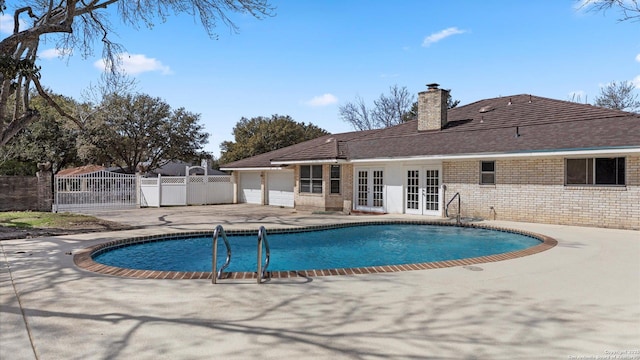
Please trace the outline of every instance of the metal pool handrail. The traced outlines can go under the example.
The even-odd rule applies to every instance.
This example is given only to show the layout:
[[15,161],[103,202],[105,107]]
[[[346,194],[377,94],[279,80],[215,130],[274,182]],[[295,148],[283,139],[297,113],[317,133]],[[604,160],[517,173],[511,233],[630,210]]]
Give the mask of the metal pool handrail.
[[[267,238],[267,234],[265,226],[261,226],[258,231],[257,266],[257,280],[258,284],[262,284],[262,279],[266,278],[267,270],[269,264],[270,258],[270,249],[269,244]],[[266,257],[264,267],[262,267],[262,260],[263,242],[265,249],[266,253]]]
[[458,202],[457,212],[456,219],[456,224],[459,225],[461,224],[461,211],[460,207],[461,205],[460,194],[461,193],[457,192],[456,193],[450,200],[447,204],[445,208],[445,216],[449,218],[449,214],[448,212],[449,206],[456,198],[457,196]]
[[[212,261],[212,284],[216,284],[218,278],[222,278],[223,270],[227,268],[230,262],[231,258],[231,248],[229,243],[225,232],[222,225],[217,225],[214,231],[213,238]],[[217,249],[218,239],[221,235],[226,246],[227,251],[227,255],[225,264],[216,273],[217,265]]]

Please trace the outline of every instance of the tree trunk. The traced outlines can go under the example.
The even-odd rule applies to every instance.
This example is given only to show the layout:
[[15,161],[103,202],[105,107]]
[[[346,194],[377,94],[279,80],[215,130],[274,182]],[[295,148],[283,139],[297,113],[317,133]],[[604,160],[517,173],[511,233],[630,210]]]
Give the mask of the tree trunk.
[[0,146],[4,146],[8,141],[22,129],[26,127],[34,121],[40,118],[40,113],[36,110],[28,110],[20,116],[9,123],[1,129],[0,138]]

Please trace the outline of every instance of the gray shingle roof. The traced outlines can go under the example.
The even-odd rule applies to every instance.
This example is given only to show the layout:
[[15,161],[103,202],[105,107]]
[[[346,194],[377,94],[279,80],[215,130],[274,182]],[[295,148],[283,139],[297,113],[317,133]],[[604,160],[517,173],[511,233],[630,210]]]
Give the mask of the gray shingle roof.
[[241,168],[264,167],[272,167],[272,161],[294,161],[317,160],[323,160],[346,159],[344,144],[347,142],[380,130],[371,130],[369,131],[352,132],[326,135],[321,137],[287,147],[222,165],[221,168]]
[[264,154],[227,164],[223,168],[268,167],[274,162],[285,162],[344,159],[349,160],[383,158],[494,153],[513,153],[601,148],[640,147],[640,115],[582,104],[528,95],[516,95],[483,100],[448,110],[448,125],[443,130],[418,131],[416,120],[385,129],[329,135]]

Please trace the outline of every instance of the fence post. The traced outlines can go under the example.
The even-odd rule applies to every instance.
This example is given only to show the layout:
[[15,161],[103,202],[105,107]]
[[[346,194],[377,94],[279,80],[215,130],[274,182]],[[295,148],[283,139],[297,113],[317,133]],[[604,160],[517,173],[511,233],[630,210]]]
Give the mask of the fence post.
[[53,181],[50,163],[46,163],[42,164],[38,164],[39,171],[36,174],[38,180],[37,185],[37,192],[38,196],[37,205],[37,210],[40,211],[51,212],[54,210],[53,205],[53,190],[52,181]]
[[184,179],[185,183],[184,190],[184,197],[185,201],[184,206],[188,205],[189,203],[188,199],[189,193],[188,189],[190,185],[189,176],[187,173]]
[[157,179],[158,183],[158,187],[157,185],[158,193],[158,207],[161,207],[162,205],[162,175],[160,174],[159,173]]
[[139,208],[141,207],[141,181],[142,175],[139,171],[138,173],[137,171],[135,180],[136,182],[136,207]]

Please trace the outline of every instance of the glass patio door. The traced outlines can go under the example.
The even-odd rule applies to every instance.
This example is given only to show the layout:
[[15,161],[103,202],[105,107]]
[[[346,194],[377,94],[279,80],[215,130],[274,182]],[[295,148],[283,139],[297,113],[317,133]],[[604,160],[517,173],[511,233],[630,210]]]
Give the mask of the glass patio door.
[[422,167],[420,168],[409,168],[406,170],[405,193],[405,212],[408,214],[431,215],[439,216],[441,212],[440,199],[441,201],[440,190],[440,170],[437,168],[430,168]]
[[358,169],[356,172],[356,210],[367,211],[384,211],[384,171],[381,169]]

